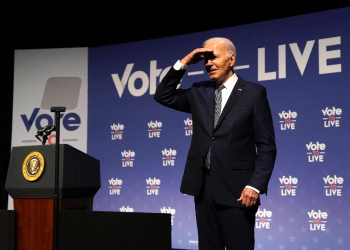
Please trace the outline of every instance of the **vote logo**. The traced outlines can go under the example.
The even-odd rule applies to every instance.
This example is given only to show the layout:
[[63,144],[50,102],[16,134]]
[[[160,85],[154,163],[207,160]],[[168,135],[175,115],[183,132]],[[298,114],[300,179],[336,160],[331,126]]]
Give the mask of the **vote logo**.
[[322,113],[324,117],[323,119],[325,128],[336,127],[340,127],[340,122],[342,111],[342,109],[333,107],[334,108],[330,108],[326,107],[325,109],[322,109]]
[[162,126],[162,122],[158,122],[157,120],[155,121],[150,121],[148,124],[148,137],[151,138],[159,138],[160,136],[160,134]]
[[[139,70],[133,72],[134,67],[134,63],[127,64],[123,73],[124,74],[111,74],[114,83],[119,96],[121,98],[126,87],[128,88],[130,94],[135,97],[139,97],[145,95],[148,90],[150,95],[154,95],[158,81],[159,84],[164,77],[171,67],[172,66],[165,67],[164,69],[158,68],[157,64],[157,60],[151,60],[149,67],[150,71],[146,72]],[[141,82],[141,87],[135,86]],[[135,82],[139,82],[136,85]]]
[[279,179],[281,186],[280,185],[281,192],[281,196],[296,196],[296,192],[298,180],[297,178],[291,176],[287,177],[283,176],[284,177],[280,178]]
[[[44,126],[56,124],[56,117],[51,112],[50,114],[46,113],[45,114],[46,110],[42,110],[39,108],[34,108],[31,114],[22,114],[20,115],[27,133],[19,132],[25,137],[34,135],[33,129],[37,131],[42,130]],[[76,113],[61,113],[61,117],[62,125],[61,129],[65,129],[67,131],[75,131],[79,129],[81,124],[81,117]],[[51,134],[47,141],[50,146],[56,143],[56,134]],[[78,138],[66,138],[66,140],[78,141]],[[27,138],[23,138],[26,139],[21,142],[28,142]],[[77,133],[73,133],[74,136]]]
[[280,114],[279,112],[280,122],[279,120],[280,125],[280,129],[283,130],[295,130],[295,124],[297,120],[296,121],[297,113],[298,112],[292,112],[291,110],[287,111],[287,112],[283,110]]
[[261,228],[270,229],[270,224],[272,217],[272,212],[265,209],[261,210],[259,208],[255,216],[256,216],[255,223],[255,227],[257,228]]
[[185,132],[185,136],[191,136],[193,133],[193,124],[192,119],[186,118],[188,119],[184,120],[185,127],[184,128]]
[[308,151],[307,153],[308,157],[308,162],[323,162],[324,160],[324,156],[325,152],[326,144],[322,143],[319,143],[318,141],[315,143],[310,142],[309,144],[306,144],[306,147]]
[[122,124],[117,123],[119,124],[112,123],[114,124],[112,125],[110,125],[112,131],[111,134],[111,139],[114,140],[122,140],[122,136],[124,128],[124,125]]
[[122,159],[122,167],[131,167],[135,166],[133,164],[135,156],[136,155],[134,151],[129,150],[127,151],[125,150],[121,152],[122,157],[121,161]]
[[121,206],[123,207],[119,208],[120,212],[134,212],[134,209],[133,208],[128,206],[127,207]]
[[159,195],[159,190],[161,182],[161,180],[154,177],[153,179],[150,178],[146,179],[146,185],[147,195]]
[[115,178],[116,179],[112,178],[109,181],[108,179],[109,185],[109,195],[120,195],[120,189],[121,191],[123,181],[121,179]]
[[171,214],[171,225],[173,225],[173,223],[175,216],[176,210],[174,208],[168,207],[169,208],[164,207],[162,208],[160,208],[160,212],[164,214]]
[[320,210],[316,211],[312,210],[309,212],[307,212],[310,220],[308,221],[310,224],[310,231],[325,231],[326,229],[325,224],[326,226],[327,221],[325,220],[329,217],[328,216],[327,212],[323,212]]
[[324,189],[325,187],[325,195],[328,196],[342,196],[342,194],[341,192],[343,187],[342,185],[344,181],[345,180],[341,177],[337,177],[335,174],[333,178],[329,175],[326,176],[328,177],[323,177],[324,182],[325,184]]
[[163,166],[175,166],[175,162],[177,151],[171,148],[169,149],[165,149],[160,152],[162,152],[162,156]]

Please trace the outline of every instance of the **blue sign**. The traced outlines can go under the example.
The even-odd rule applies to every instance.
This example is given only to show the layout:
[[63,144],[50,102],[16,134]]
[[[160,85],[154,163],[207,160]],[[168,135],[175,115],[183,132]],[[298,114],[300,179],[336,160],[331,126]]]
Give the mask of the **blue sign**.
[[[211,37],[225,37],[231,39],[237,49],[236,73],[247,80],[266,86],[274,122],[278,153],[274,171],[269,186],[269,194],[261,197],[261,205],[256,215],[256,249],[346,249],[350,244],[349,236],[350,202],[350,155],[348,143],[350,139],[350,112],[349,107],[350,73],[350,8],[329,11],[240,26],[160,39],[93,48],[89,48],[88,89],[88,154],[101,160],[101,188],[94,199],[94,210],[103,211],[169,213],[172,219],[172,243],[174,248],[197,249],[197,232],[193,197],[181,194],[179,188],[193,129],[191,116],[163,107],[152,100],[157,86],[172,65]],[[194,82],[208,79],[202,62],[189,67],[181,82],[181,88],[188,88]]]

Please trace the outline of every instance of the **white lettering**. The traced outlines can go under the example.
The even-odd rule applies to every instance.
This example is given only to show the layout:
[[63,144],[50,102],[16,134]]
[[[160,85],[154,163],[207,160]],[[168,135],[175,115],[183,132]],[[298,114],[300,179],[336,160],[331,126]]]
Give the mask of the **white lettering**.
[[121,152],[122,157],[130,157],[134,158],[136,154],[134,153],[136,152],[129,150],[130,151],[123,150],[125,151]]
[[177,151],[170,148],[169,150],[166,149],[162,150],[163,157],[164,156],[176,156],[177,152]]
[[267,209],[261,210],[259,208],[256,214],[256,218],[257,216],[262,217],[270,217],[272,216],[272,212],[270,211],[265,210]]
[[310,230],[314,231],[316,230],[325,231],[325,224],[310,224]]
[[292,178],[290,175],[287,179],[284,175],[282,178],[279,178],[281,184],[294,184],[294,185],[298,183],[298,179],[296,178]]
[[283,124],[282,122],[281,126],[281,130],[285,130],[290,129],[291,130],[295,130],[295,123],[287,123]]
[[121,98],[122,95],[128,80],[131,73],[131,71],[134,65],[132,62],[131,64],[127,64],[126,69],[125,67],[124,73],[121,81],[118,74],[112,74],[112,78],[116,87],[119,97]]
[[257,222],[256,221],[255,226],[257,228],[263,228],[270,229],[270,222],[259,222],[261,221]]
[[336,121],[324,121],[324,127],[327,127],[325,128],[330,127],[340,127],[340,123],[339,120],[334,120]]
[[316,144],[314,144],[311,142],[308,144],[306,144],[307,149],[310,150],[325,150],[326,146],[324,143],[319,143],[317,140]]
[[158,189],[147,189],[147,195],[159,195]]
[[174,216],[176,212],[176,210],[171,208],[171,207],[168,208],[164,207],[160,209],[161,213],[163,213],[170,214]]
[[309,155],[308,158],[308,162],[323,162],[324,160],[323,155]]
[[155,176],[152,180],[151,178],[146,179],[147,186],[148,185],[160,185],[161,182],[160,179],[156,179]]
[[337,177],[335,174],[334,177],[330,177],[330,175],[327,175],[326,179],[324,176],[323,179],[326,185],[327,184],[343,184],[344,179],[341,177]]
[[163,166],[175,166],[175,161],[173,160],[163,160]]
[[294,189],[281,189],[281,194],[282,196],[286,196],[290,195],[291,196],[296,196],[296,190]]
[[258,48],[258,81],[272,80],[276,79],[276,73],[275,71],[271,72],[266,72],[265,67],[265,49],[264,47],[262,48]]
[[342,113],[342,109],[333,107],[334,108],[330,109],[327,107],[323,110],[322,111],[323,115],[326,116],[326,115],[329,116],[341,115]]
[[124,207],[124,206],[120,208],[120,212],[134,212],[134,209],[129,207],[130,206]]
[[185,130],[185,136],[189,136],[193,134],[193,131],[191,130]]
[[341,44],[341,38],[339,35],[338,37],[334,37],[322,39],[319,40],[319,74],[324,74],[341,72],[342,71],[341,64],[338,64],[328,65],[327,62],[328,59],[340,58],[341,56],[341,51],[340,49],[334,50],[330,50],[326,51],[328,46],[337,45]]
[[[143,71],[136,71],[131,74],[132,68],[133,70],[134,63],[127,64],[121,80],[118,74],[113,74],[111,75],[119,96],[121,98],[126,85],[128,85],[128,88],[131,95],[138,97],[144,95],[149,88],[149,94],[151,95],[155,94],[157,82],[157,77],[159,77],[159,82],[162,80],[171,67],[171,66],[167,67],[163,70],[157,68],[157,61],[153,59],[150,63],[150,69],[149,76]],[[137,79],[141,79],[141,87],[136,89],[135,82]]]
[[108,193],[111,195],[120,195],[120,189],[109,189],[110,192]]
[[327,219],[328,215],[327,212],[321,212],[321,210],[317,210],[319,211],[317,212],[313,210],[311,212],[307,212],[309,216],[309,218],[318,219]]
[[302,54],[299,48],[297,43],[293,43],[289,44],[290,47],[298,67],[301,74],[302,76],[303,74],[309,59],[315,40],[310,40],[309,42],[308,40],[304,49],[304,51]]
[[326,196],[342,196],[341,191],[341,189],[325,189]]
[[282,113],[279,113],[280,120],[281,119],[288,119],[293,118],[294,120],[297,116],[297,112],[292,112],[290,109],[288,112],[282,111]]
[[120,130],[124,130],[124,125],[123,124],[119,124],[119,122],[116,126],[115,122],[112,126],[111,124],[111,130],[115,130],[113,131]]
[[[146,73],[142,71],[135,71],[130,77],[128,83],[128,87],[129,91],[133,96],[137,97],[141,96],[145,94],[149,86],[149,79]],[[138,89],[136,89],[135,84],[136,79],[141,79],[142,83],[141,87]]]
[[159,138],[160,136],[160,132],[149,132],[149,138]]
[[279,79],[283,79],[286,78],[286,45],[279,45],[278,48],[278,77]]
[[161,69],[157,69],[157,61],[155,60],[150,62],[150,94],[154,94],[156,90],[156,79],[160,74],[162,70]]
[[117,178],[115,179],[111,178],[109,181],[109,184],[112,185],[122,185],[123,180],[122,182],[122,180]]
[[187,126],[191,126],[192,124],[192,120],[188,118],[185,120],[184,119],[184,124]]
[[133,161],[123,161],[122,163],[122,167],[133,167]]
[[111,135],[112,139],[112,140],[116,140],[117,139],[121,140],[122,138],[122,134],[113,134]]
[[155,122],[151,121],[148,123],[148,127],[151,128],[158,128],[162,127],[162,122],[158,122],[157,119]]

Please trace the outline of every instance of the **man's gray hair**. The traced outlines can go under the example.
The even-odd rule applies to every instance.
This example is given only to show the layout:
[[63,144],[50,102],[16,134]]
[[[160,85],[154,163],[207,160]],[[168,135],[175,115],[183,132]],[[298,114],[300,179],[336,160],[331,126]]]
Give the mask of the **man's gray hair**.
[[228,58],[231,57],[232,54],[234,54],[236,58],[236,50],[234,45],[229,39],[221,37],[214,37],[209,39],[208,39],[203,43],[203,47],[207,44],[213,42],[225,41],[225,45],[227,52],[227,56]]

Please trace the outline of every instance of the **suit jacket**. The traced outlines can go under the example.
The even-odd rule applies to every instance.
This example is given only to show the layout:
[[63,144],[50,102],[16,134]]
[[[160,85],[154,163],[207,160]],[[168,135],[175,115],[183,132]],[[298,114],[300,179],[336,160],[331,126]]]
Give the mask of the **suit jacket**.
[[276,154],[276,148],[272,118],[265,87],[246,81],[239,77],[223,110],[214,130],[214,92],[216,88],[214,81],[206,81],[194,83],[190,89],[176,89],[185,71],[171,68],[158,87],[154,96],[155,100],[165,106],[184,112],[191,113],[193,122],[193,132],[191,144],[188,154],[180,190],[183,193],[195,196],[199,194],[202,183],[202,176],[204,164],[209,147],[211,147],[210,170],[210,184],[212,196],[216,203],[237,207],[241,206],[241,202],[236,202],[246,185],[256,188],[262,193],[266,193],[268,184],[274,166]]

